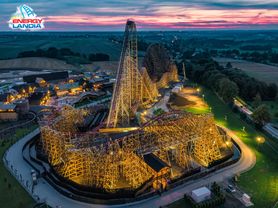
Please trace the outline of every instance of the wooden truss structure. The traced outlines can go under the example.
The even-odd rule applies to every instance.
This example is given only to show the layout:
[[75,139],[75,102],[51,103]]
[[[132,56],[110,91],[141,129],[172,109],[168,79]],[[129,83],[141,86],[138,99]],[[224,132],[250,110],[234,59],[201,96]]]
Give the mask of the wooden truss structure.
[[134,22],[127,20],[122,52],[108,118],[106,129],[114,131],[100,131],[98,127],[94,130],[81,133],[77,127],[83,120],[88,111],[67,106],[55,111],[41,122],[41,137],[43,148],[49,162],[56,172],[69,180],[81,185],[103,189],[109,192],[113,192],[119,189],[137,189],[153,184],[154,188],[165,187],[167,180],[175,177],[172,171],[176,168],[182,171],[180,175],[195,168],[197,164],[207,167],[213,162],[222,158],[227,146],[224,139],[220,134],[211,115],[198,115],[182,112],[170,112],[157,117],[139,127],[133,128],[128,126],[130,121],[137,111],[138,107],[150,104],[159,96],[158,89],[168,86],[169,82],[178,80],[177,69],[173,64],[170,70],[164,74],[158,82],[153,83],[148,75],[146,69],[138,70],[137,55],[137,46],[136,27]]
[[[225,139],[220,135],[211,115],[197,115],[181,112],[173,112],[162,115],[152,120],[136,130],[115,135],[107,133],[87,132],[82,134],[77,131],[67,131],[68,127],[76,125],[76,117],[80,117],[82,110],[79,110],[67,108],[60,111],[56,118],[50,117],[51,121],[46,119],[41,125],[41,137],[44,150],[48,157],[49,162],[60,175],[78,184],[104,189],[107,191],[112,192],[122,188],[133,189],[140,187],[148,181],[152,180],[154,184],[160,183],[159,180],[171,179],[172,175],[170,174],[172,167],[176,166],[186,172],[192,169],[197,163],[205,167],[214,161],[220,159],[224,156],[222,150],[228,148],[225,144]],[[144,155],[152,153],[158,158],[167,164],[163,170],[158,171],[144,161]],[[66,113],[62,111],[69,111],[66,118],[59,119]],[[68,123],[75,123],[71,125]]]
[[166,72],[158,83],[153,83],[150,78],[146,70],[147,69],[138,70],[137,43],[136,27],[135,22],[128,20],[126,24],[125,32],[122,50],[119,64],[117,72],[116,82],[114,86],[113,95],[112,99],[108,118],[107,123],[107,127],[111,128],[112,127],[128,126],[130,121],[134,116],[139,106],[145,106],[155,101],[159,94],[157,89],[168,86],[170,81],[178,81],[178,75],[176,66],[172,64],[169,72]]

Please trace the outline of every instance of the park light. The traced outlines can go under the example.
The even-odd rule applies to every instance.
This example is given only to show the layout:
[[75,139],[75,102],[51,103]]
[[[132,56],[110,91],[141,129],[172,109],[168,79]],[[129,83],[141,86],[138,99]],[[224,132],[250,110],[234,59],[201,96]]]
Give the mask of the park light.
[[201,90],[202,89],[198,88],[195,90],[199,93]]
[[266,140],[262,137],[258,137],[257,136],[256,141],[258,144],[263,144],[265,141]]
[[242,129],[242,131],[246,132],[245,131],[245,126],[243,126]]

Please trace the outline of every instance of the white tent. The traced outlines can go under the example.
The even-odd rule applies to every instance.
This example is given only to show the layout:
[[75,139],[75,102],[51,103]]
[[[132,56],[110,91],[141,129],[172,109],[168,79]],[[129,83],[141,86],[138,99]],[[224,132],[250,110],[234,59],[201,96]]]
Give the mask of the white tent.
[[191,192],[191,197],[192,197],[194,201],[198,203],[211,198],[211,191],[206,187],[203,187],[196,189]]

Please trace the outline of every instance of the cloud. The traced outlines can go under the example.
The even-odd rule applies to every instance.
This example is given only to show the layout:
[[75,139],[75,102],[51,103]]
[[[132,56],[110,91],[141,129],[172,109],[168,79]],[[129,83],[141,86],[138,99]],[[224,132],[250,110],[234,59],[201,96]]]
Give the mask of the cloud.
[[[126,19],[132,18],[138,23],[139,27],[148,29],[155,28],[169,29],[195,28],[210,28],[214,27],[224,28],[232,28],[236,27],[241,28],[249,26],[257,27],[270,25],[272,29],[278,26],[278,4],[277,0],[189,0],[184,1],[176,0],[142,0],[138,1],[124,0],[119,0],[115,1],[111,0],[82,0],[78,1],[62,0],[29,0],[28,5],[32,7],[39,16],[44,16],[46,23],[46,28],[50,29],[57,28],[60,30],[79,30],[83,28],[85,30],[117,29],[122,29]],[[16,8],[19,4],[17,0],[1,0],[0,5],[2,11],[2,17],[8,21],[11,14],[15,12]],[[0,30],[8,30],[6,22],[1,21],[0,24]]]

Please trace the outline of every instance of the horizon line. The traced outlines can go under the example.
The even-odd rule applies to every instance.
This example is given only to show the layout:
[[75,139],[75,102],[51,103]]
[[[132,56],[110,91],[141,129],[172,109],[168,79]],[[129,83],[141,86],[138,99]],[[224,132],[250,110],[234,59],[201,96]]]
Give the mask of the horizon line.
[[[181,32],[185,32],[190,31],[188,32],[195,31],[193,32],[202,31],[278,31],[278,28],[265,28],[261,29],[257,28],[236,28],[230,29],[232,28],[198,28],[194,29],[190,28],[192,29],[164,29],[158,30],[160,29],[150,30],[146,30],[142,29],[138,30],[137,28],[137,32]],[[78,30],[80,31],[74,30],[51,30],[31,31],[20,31],[6,30],[2,30],[0,33],[27,33],[25,34],[32,33],[38,33],[57,32],[101,32],[125,32],[122,30]]]

